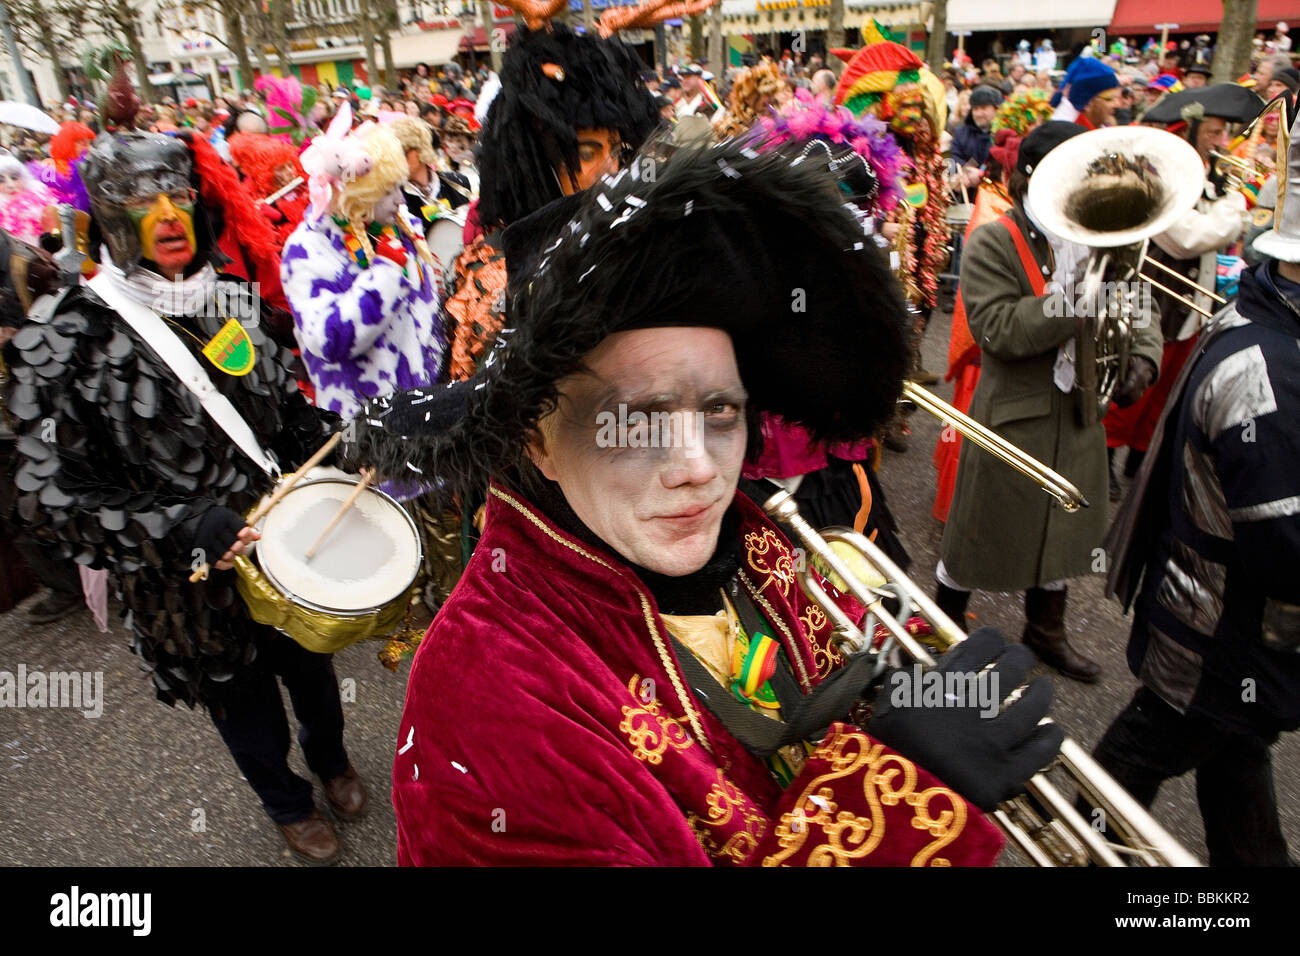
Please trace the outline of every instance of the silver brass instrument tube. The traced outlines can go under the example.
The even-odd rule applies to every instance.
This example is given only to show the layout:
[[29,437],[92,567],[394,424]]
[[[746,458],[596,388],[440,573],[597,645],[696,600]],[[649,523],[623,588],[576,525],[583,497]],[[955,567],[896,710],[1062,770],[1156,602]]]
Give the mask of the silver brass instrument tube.
[[[1198,862],[1129,794],[1068,736],[1059,751],[1061,764],[1087,798],[1100,805],[1109,827],[1123,838],[1133,840],[1136,846],[1119,848],[1143,861],[1178,866],[1199,866]],[[803,544],[841,578],[847,589],[874,614],[913,661],[931,667],[935,659],[880,603],[889,592],[865,584],[832,549],[828,540],[811,527],[799,513],[792,495],[782,490],[763,503],[764,512],[793,529]],[[828,531],[829,540],[839,540],[858,551],[895,590],[894,596],[914,606],[935,629],[935,634],[945,649],[965,639],[965,633],[885,555],[880,548],[860,533],[847,531]],[[1085,850],[1094,863],[1106,866],[1126,865],[1119,852],[1060,793],[1041,772],[1028,781],[1026,789]],[[1013,799],[991,816],[1022,849],[1032,838],[1010,819],[1016,814]],[[1036,852],[1025,849],[1030,859],[1041,865],[1049,857],[1036,845]],[[862,648],[870,648],[870,636],[853,627]],[[822,608],[838,621],[848,620],[845,614],[834,615],[825,603]],[[819,587],[818,603],[828,599]]]

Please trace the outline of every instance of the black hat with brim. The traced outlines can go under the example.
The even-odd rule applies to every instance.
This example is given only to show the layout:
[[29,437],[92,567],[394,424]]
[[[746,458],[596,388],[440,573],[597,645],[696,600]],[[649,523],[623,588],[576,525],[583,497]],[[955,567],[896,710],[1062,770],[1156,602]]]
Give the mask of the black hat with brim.
[[1046,155],[1059,145],[1069,139],[1085,132],[1084,128],[1076,123],[1056,120],[1044,123],[1029,133],[1020,144],[1017,156],[1016,169],[1026,176],[1031,176],[1034,170]]
[[732,143],[678,151],[662,161],[643,152],[620,174],[510,227],[504,240],[509,271],[507,323],[475,377],[463,383],[419,389],[372,401],[359,414],[346,458],[389,476],[420,478],[453,494],[472,493],[492,477],[507,481],[525,471],[526,449],[540,419],[556,406],[558,381],[582,369],[585,357],[611,333],[651,327],[714,327],[729,333],[751,407],[802,425],[817,439],[833,441],[868,438],[893,415],[910,359],[909,314],[887,259],[828,171],[778,150],[760,153],[750,144]]
[[1189,89],[1168,95],[1144,114],[1142,118],[1143,123],[1171,124],[1212,117],[1219,118],[1232,122],[1244,122],[1254,118],[1265,105],[1258,95],[1246,88],[1232,83],[1222,83],[1204,87]]

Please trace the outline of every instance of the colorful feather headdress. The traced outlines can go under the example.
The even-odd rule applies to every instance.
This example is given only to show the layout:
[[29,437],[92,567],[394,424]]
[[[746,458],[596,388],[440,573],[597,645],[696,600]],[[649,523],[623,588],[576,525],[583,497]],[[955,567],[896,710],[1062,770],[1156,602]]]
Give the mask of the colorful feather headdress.
[[764,148],[774,148],[793,142],[804,142],[816,139],[850,147],[867,161],[879,181],[880,191],[874,203],[876,213],[883,216],[889,213],[903,197],[902,173],[912,164],[883,121],[869,114],[857,118],[844,106],[825,107],[820,101],[809,98],[802,89],[796,105],[789,113],[765,118],[761,121]]

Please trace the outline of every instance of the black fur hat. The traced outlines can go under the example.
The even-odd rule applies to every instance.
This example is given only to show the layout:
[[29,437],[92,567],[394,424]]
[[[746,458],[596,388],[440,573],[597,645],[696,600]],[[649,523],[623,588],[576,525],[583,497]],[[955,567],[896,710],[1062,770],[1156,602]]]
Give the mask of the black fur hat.
[[491,103],[480,137],[479,166],[481,179],[479,217],[484,226],[509,225],[563,195],[556,170],[562,165],[576,171],[579,167],[577,129],[612,129],[633,149],[637,149],[659,123],[658,109],[640,77],[644,65],[621,41],[577,34],[562,23],[552,23],[536,31],[523,31],[503,59],[500,91]]
[[507,294],[509,321],[477,375],[466,382],[405,392],[369,403],[359,417],[348,458],[388,475],[438,481],[455,493],[481,488],[489,477],[506,481],[525,472],[526,446],[540,420],[557,402],[557,381],[582,369],[585,356],[610,334],[638,327],[711,326],[729,332],[753,410],[773,412],[807,427],[815,438],[833,441],[867,438],[892,415],[909,362],[907,309],[887,260],[823,164],[797,163],[788,151],[759,152],[744,143],[732,142],[678,152],[660,163],[643,152],[628,168],[577,197],[569,197],[506,230],[506,247],[539,250],[532,257],[507,255],[511,271]]

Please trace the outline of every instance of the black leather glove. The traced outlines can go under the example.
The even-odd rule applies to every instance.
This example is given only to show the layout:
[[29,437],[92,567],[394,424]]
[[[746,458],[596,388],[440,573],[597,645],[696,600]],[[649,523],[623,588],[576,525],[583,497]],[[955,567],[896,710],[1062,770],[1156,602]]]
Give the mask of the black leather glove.
[[[1023,683],[1035,659],[1024,645],[1008,644],[998,629],[983,627],[942,656],[921,689],[913,689],[917,669],[891,670],[877,695],[868,731],[877,739],[928,770],[985,812],[1023,791],[1027,780],[1048,765],[1058,750],[1065,734],[1056,724],[1038,725],[1052,702],[1052,686],[1047,676],[1034,679],[1015,703],[999,712],[1001,702]],[[924,706],[924,687],[939,678],[941,704]]]
[[1154,363],[1144,357],[1134,356],[1130,361],[1128,372],[1124,380],[1117,388],[1112,397],[1113,403],[1120,408],[1127,408],[1134,404],[1155,380],[1157,371]]
[[237,542],[239,533],[246,525],[245,519],[235,511],[221,506],[214,506],[200,517],[191,548],[201,550],[200,560],[210,565],[214,566],[231,547]]

